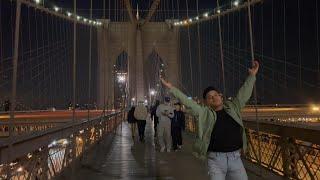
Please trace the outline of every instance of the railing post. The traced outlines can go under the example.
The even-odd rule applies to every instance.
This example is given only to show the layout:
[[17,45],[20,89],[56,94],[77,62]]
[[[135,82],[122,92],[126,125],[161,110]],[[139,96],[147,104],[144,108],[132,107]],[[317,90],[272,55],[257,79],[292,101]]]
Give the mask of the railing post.
[[295,148],[294,141],[296,141],[292,138],[285,137],[281,138],[281,143],[280,141],[282,160],[283,164],[282,169],[283,167],[284,176],[288,178],[298,178],[297,168],[298,156],[298,155]]

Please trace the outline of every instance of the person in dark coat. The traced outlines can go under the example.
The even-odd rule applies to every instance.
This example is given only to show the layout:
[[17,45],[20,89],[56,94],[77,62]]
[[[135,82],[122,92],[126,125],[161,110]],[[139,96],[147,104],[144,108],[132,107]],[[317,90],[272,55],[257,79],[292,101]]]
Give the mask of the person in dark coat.
[[181,111],[181,105],[179,102],[174,104],[175,105],[174,116],[171,121],[171,130],[172,142],[173,150],[181,149],[182,145],[182,130],[186,129],[185,128],[185,117],[184,112]]
[[133,105],[129,111],[127,116],[127,120],[130,125],[132,136],[133,141],[136,133],[137,126],[136,123],[137,121],[135,117],[134,116],[135,107]]
[[159,118],[156,114],[156,111],[160,103],[160,101],[158,100],[156,100],[155,104],[151,109],[151,118],[154,122],[154,137],[157,137],[157,127],[159,123]]

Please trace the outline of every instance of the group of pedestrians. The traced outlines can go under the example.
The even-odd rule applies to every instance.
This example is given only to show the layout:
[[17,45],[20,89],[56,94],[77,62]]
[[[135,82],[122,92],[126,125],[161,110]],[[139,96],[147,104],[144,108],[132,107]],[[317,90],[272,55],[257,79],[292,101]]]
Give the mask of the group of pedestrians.
[[[241,111],[250,98],[253,90],[256,79],[256,75],[259,69],[259,65],[258,61],[254,61],[251,68],[248,69],[249,75],[235,97],[231,100],[224,99],[222,93],[216,88],[212,86],[207,87],[203,93],[203,106],[189,98],[169,82],[161,78],[162,83],[174,97],[178,99],[196,118],[198,122],[198,136],[193,146],[193,155],[203,160],[207,160],[209,177],[213,180],[248,180],[247,174],[240,157],[241,153],[245,153],[247,149],[247,139],[244,126],[241,117]],[[169,153],[172,146],[175,149],[182,145],[181,129],[183,129],[181,118],[184,120],[184,115],[181,111],[181,104],[176,103],[174,109],[171,105],[169,97],[166,97],[163,104],[156,103],[157,108],[152,108],[151,114],[154,120],[154,127],[159,139],[162,153],[166,150]],[[141,118],[146,118],[148,113],[145,113]],[[137,117],[135,111],[133,116]]]
[[[181,105],[179,102],[172,104],[170,97],[164,97],[164,103],[160,104],[160,102],[158,99],[155,103],[155,105],[150,108],[150,112],[151,120],[153,120],[154,126],[154,137],[158,138],[160,147],[160,152],[170,152],[172,148],[175,151],[182,148],[182,132],[185,128],[185,118],[184,114],[181,109]],[[144,103],[140,103],[135,107],[133,106],[128,113],[128,121],[130,125],[131,129],[132,138],[135,139],[136,129],[136,123],[138,127],[139,136],[139,140],[144,143],[144,135],[146,123],[146,119],[148,118],[148,112],[147,107],[142,104]]]

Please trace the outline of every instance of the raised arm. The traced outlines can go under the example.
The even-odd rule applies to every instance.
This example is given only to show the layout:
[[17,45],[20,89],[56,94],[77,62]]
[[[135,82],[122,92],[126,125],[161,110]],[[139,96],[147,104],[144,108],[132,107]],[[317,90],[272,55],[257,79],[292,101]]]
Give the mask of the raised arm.
[[169,92],[174,96],[180,100],[182,104],[183,104],[192,110],[192,113],[195,115],[199,115],[199,114],[202,110],[201,106],[196,103],[196,102],[191,99],[190,99],[183,93],[178,89],[176,88],[170,83],[161,78],[162,84],[169,89]]
[[252,94],[253,89],[256,78],[256,74],[257,74],[259,68],[259,64],[258,61],[254,61],[253,64],[252,68],[249,69],[249,75],[246,80],[242,86],[239,90],[237,95],[232,102],[240,111],[242,109],[250,98]]

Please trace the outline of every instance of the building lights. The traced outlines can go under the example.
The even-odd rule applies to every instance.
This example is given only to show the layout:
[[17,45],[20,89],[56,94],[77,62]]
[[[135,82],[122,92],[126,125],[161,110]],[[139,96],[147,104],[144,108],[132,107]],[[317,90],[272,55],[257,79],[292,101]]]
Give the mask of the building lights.
[[54,7],[55,12],[57,12],[61,9],[59,7],[55,6]]
[[236,8],[237,7],[239,6],[239,1],[237,0],[233,2],[233,4]]
[[33,1],[37,4],[40,4],[41,0],[35,0]]
[[312,109],[314,111],[319,111],[320,109],[319,107],[315,106],[313,106]]

